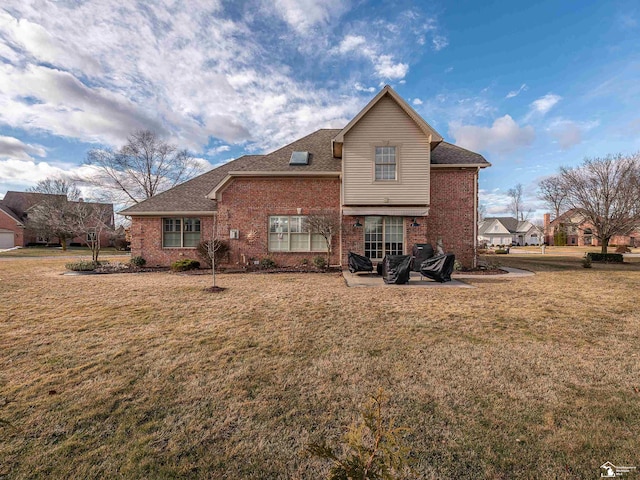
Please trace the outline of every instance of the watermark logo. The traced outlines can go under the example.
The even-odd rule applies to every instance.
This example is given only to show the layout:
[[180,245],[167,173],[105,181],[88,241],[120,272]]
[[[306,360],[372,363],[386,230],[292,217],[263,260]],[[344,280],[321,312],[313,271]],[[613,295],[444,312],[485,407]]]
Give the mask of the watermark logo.
[[600,475],[601,478],[614,478],[622,475],[628,473],[636,471],[636,466],[616,466],[610,462],[606,462],[599,468],[603,471]]

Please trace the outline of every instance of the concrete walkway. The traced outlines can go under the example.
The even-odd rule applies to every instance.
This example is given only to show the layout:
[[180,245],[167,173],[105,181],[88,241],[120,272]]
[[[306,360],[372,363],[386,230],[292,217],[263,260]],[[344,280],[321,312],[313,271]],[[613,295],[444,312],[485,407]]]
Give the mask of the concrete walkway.
[[411,272],[409,283],[401,285],[385,284],[381,276],[373,273],[352,273],[347,270],[343,270],[343,275],[348,287],[387,287],[392,288],[411,287],[434,288],[476,288],[460,280],[461,279],[478,279],[509,280],[536,275],[532,272],[508,267],[501,267],[501,269],[509,273],[494,275],[461,274],[455,273],[451,282],[440,283],[420,276],[419,272]]

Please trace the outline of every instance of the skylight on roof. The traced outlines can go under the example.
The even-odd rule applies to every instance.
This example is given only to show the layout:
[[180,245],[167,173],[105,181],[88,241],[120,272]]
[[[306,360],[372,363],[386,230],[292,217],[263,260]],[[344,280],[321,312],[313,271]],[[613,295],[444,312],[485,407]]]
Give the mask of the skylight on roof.
[[309,152],[307,151],[296,151],[292,152],[289,164],[292,165],[308,165],[309,157]]

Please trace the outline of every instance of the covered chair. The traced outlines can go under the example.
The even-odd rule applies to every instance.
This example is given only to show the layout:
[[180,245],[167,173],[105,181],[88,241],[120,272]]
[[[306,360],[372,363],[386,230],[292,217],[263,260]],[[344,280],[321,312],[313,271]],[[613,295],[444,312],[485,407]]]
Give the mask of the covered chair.
[[373,272],[373,265],[370,259],[352,252],[348,252],[348,268],[351,273],[362,272]]
[[408,282],[410,277],[410,266],[412,257],[409,255],[386,255],[382,261],[382,267],[381,272],[384,282],[388,284],[404,284]]
[[455,259],[455,254],[448,254],[438,255],[424,261],[422,263],[420,267],[420,274],[425,277],[429,278],[438,282],[446,282],[451,281],[451,275],[453,271]]

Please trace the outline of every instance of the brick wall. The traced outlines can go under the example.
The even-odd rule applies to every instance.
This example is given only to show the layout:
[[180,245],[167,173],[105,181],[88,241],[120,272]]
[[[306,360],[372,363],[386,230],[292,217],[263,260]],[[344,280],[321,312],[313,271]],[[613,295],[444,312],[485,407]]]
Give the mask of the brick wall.
[[[311,261],[317,255],[325,256],[327,252],[268,252],[268,239],[269,215],[305,215],[329,212],[339,216],[340,192],[340,180],[336,178],[285,178],[236,178],[224,191],[218,206],[218,233],[220,238],[227,238],[231,247],[229,258],[229,264],[242,265],[251,259],[260,260],[266,257],[273,259],[277,265],[298,265],[305,259]],[[333,238],[331,264],[339,262],[338,234]],[[229,239],[230,229],[239,229],[239,239]]]
[[8,216],[4,212],[0,211],[0,229],[10,230],[14,232],[14,246],[24,246],[24,229],[16,224],[16,220]]
[[465,266],[470,267],[474,264],[475,248],[476,240],[474,236],[475,228],[474,202],[476,175],[476,169],[431,169],[431,203],[430,212],[426,222],[426,232],[427,242],[435,245],[438,237],[442,238],[445,251],[454,253],[457,259]]
[[[266,257],[273,259],[278,265],[298,265],[305,259],[309,261],[323,252],[269,252],[268,245],[269,215],[305,215],[327,212],[340,213],[340,181],[336,178],[235,178],[223,192],[218,207],[217,237],[230,243],[229,265],[243,265],[252,260],[261,260]],[[465,266],[473,266],[475,248],[474,199],[476,175],[474,170],[438,169],[431,172],[431,205],[429,217],[417,217],[418,227],[410,227],[414,217],[405,217],[405,247],[408,254],[414,243],[430,243],[435,246],[437,239],[441,236],[446,251],[455,253],[458,260]],[[131,239],[132,256],[142,255],[149,265],[168,265],[174,261],[183,258],[199,259],[193,249],[162,248],[162,217],[132,217]],[[364,224],[364,217],[344,216],[342,220],[342,235],[333,238],[331,263],[346,265],[348,251],[364,254],[364,227],[354,227],[357,217]],[[213,217],[202,217],[202,239],[210,238],[213,225]],[[230,229],[238,229],[239,239],[229,239]]]
[[[130,230],[131,232],[131,256],[141,256],[145,259],[148,266],[168,266],[175,261],[186,258],[201,261],[194,248],[162,248],[162,217],[132,217]],[[200,216],[201,224],[201,236],[202,240],[210,238],[213,227],[213,217],[206,217]]]

